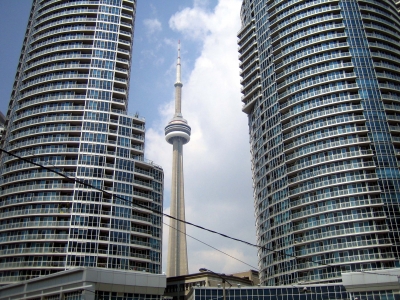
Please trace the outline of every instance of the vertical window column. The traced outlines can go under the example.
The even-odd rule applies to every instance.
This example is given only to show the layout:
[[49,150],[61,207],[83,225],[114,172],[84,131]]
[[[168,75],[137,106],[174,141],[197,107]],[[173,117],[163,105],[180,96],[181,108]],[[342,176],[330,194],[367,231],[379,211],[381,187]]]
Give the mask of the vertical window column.
[[[379,178],[378,182],[382,191],[381,196],[382,200],[385,204],[385,210],[388,217],[387,222],[394,247],[392,252],[397,252],[396,256],[398,257],[400,253],[400,236],[398,220],[400,219],[400,195],[398,192],[400,189],[400,173],[394,147],[392,142],[383,102],[381,96],[378,80],[375,73],[374,65],[368,45],[368,40],[364,28],[359,6],[357,0],[344,0],[340,2],[342,10],[343,21],[346,26],[346,30],[354,67],[354,71],[357,76],[357,83],[360,88],[359,93],[362,99],[361,103],[364,110],[364,115],[367,121],[366,125],[370,132],[369,137],[371,141],[371,147],[374,153],[373,158],[377,168],[376,172]],[[390,265],[377,265],[377,268],[394,267]],[[387,259],[392,256],[388,253]],[[395,265],[400,266],[399,261]]]

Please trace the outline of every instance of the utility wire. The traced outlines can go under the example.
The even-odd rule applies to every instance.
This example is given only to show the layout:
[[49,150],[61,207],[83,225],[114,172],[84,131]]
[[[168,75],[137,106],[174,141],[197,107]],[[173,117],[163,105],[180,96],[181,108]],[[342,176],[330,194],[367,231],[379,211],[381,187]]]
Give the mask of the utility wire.
[[229,254],[210,245],[188,234],[170,225],[163,222],[163,224],[185,235],[207,246],[217,251],[234,259],[248,266],[249,266],[254,269],[258,269],[258,268],[251,265]]
[[18,159],[34,165],[46,170],[54,173],[72,182],[81,184],[85,186],[93,189],[130,204],[153,212],[175,220],[192,226],[224,237],[230,239],[241,242],[254,247],[260,247],[256,245],[224,234],[198,225],[190,222],[179,219],[167,214],[140,204],[134,203],[115,194],[109,192],[78,179],[70,177],[58,171],[27,159],[0,148],[0,151],[5,153]]
[[[279,253],[292,258],[300,259],[298,256],[291,254],[286,253],[282,251],[271,249],[264,246],[259,246],[255,244],[236,238],[227,235],[204,227],[184,220],[179,219],[165,213],[162,213],[156,210],[133,202],[125,199],[115,194],[108,192],[90,184],[78,179],[69,177],[66,175],[60,172],[29,160],[12,153],[1,148],[0,147],[0,152],[3,152],[18,159],[55,173],[64,178],[72,182],[81,184],[85,186],[101,192],[128,203],[135,206],[151,211],[155,213],[186,224],[217,235],[239,242],[243,243],[250,246],[255,247],[261,250],[266,250],[272,252]],[[386,276],[399,277],[396,275],[384,274],[362,270],[358,272],[369,274],[372,274]],[[307,261],[320,265],[325,266],[334,267],[334,265],[328,264],[310,259]]]
[[[51,169],[39,164],[23,158],[2,149],[0,149],[2,151],[26,162],[31,163],[35,165],[57,174],[75,182],[94,188],[102,192],[106,192],[89,184],[78,180],[75,178],[68,177],[68,176],[64,174],[53,169]],[[173,229],[178,231],[203,244],[236,260],[251,267],[252,268],[256,269],[258,268],[251,265],[250,265],[245,262],[230,255],[194,237],[181,231],[178,229],[163,222],[166,225]],[[121,198],[117,196],[117,198],[119,198],[124,201],[128,202],[132,205],[133,203],[128,200]],[[158,211],[151,210],[154,212],[159,213]],[[135,205],[140,206],[139,204],[133,204]],[[169,216],[170,215],[164,214],[165,216]],[[30,153],[31,155],[35,156],[34,154]],[[110,194],[114,196],[116,195],[109,193]],[[54,168],[56,167],[53,164]],[[176,219],[179,221],[181,220]]]

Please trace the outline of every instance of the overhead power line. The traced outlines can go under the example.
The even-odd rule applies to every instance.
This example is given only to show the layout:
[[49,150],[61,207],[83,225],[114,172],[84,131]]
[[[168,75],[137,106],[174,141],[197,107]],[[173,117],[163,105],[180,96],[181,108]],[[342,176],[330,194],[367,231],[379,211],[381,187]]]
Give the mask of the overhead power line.
[[[291,258],[302,259],[295,255],[289,254],[282,250],[276,250],[268,248],[264,246],[259,246],[255,244],[233,237],[227,235],[211,229],[183,220],[179,219],[167,214],[137,203],[134,203],[119,196],[99,188],[81,180],[74,178],[72,178],[56,170],[47,167],[19,156],[1,148],[0,147],[0,152],[3,152],[18,159],[34,165],[46,170],[54,173],[72,182],[81,184],[85,186],[106,194],[137,207],[142,208],[175,220],[211,233],[239,242],[243,243],[250,246],[255,247],[262,250],[266,250],[271,252],[283,254],[283,255]],[[364,271],[362,270],[358,272],[369,274],[379,275],[384,276],[392,276],[398,277],[397,275],[385,274],[375,272],[371,271]],[[323,266],[334,267],[335,265],[324,263],[310,259],[307,261]]]
[[229,254],[210,245],[180,230],[170,225],[163,222],[163,224],[183,234],[184,234],[189,237],[205,245],[221,253],[246,265],[249,266],[254,269],[258,269],[258,268],[251,265]]
[[258,246],[249,242],[235,238],[213,230],[204,227],[193,223],[176,218],[170,215],[137,203],[134,203],[122,197],[104,190],[81,180],[74,178],[68,176],[58,171],[27,159],[19,156],[8,151],[0,148],[0,151],[5,153],[18,159],[54,173],[66,179],[71,182],[78,183],[118,199],[122,201],[141,208],[152,211],[154,213],[162,215],[169,218],[192,226],[201,229],[224,237],[230,239],[250,245],[248,246],[258,247]]

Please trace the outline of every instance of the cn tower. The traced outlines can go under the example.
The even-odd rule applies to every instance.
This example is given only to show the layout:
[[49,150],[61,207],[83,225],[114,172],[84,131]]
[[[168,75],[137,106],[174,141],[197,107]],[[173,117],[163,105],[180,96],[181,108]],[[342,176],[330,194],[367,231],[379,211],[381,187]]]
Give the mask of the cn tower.
[[182,85],[181,78],[180,43],[178,45],[178,52],[176,76],[175,89],[175,113],[172,119],[165,128],[165,138],[167,142],[173,145],[172,179],[171,186],[170,215],[175,218],[170,220],[167,269],[167,277],[179,276],[188,274],[187,244],[186,239],[186,227],[185,223],[175,220],[185,220],[184,182],[183,167],[183,145],[189,142],[190,139],[191,129],[186,120],[182,117],[181,108]]

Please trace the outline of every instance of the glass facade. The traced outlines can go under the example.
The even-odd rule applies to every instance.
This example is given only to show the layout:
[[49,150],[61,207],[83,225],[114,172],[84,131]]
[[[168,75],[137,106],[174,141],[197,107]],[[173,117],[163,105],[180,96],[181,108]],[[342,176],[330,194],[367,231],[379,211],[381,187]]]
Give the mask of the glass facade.
[[162,296],[158,295],[145,294],[131,293],[124,293],[110,292],[96,291],[96,298],[94,299],[111,300],[158,300],[162,299]]
[[[226,300],[274,300],[309,300],[332,299],[364,299],[387,300],[400,300],[400,295],[396,293],[396,289],[392,290],[373,291],[365,292],[350,292],[346,291],[345,287],[341,285],[326,285],[301,287],[300,286],[252,288],[247,287],[239,288],[226,289]],[[223,299],[223,292],[221,288],[194,288],[188,298],[190,300],[200,300]],[[113,298],[104,298],[108,300]],[[121,298],[125,300],[129,298]]]
[[0,146],[1,144],[1,139],[4,132],[4,127],[5,119],[4,115],[0,112]]
[[[1,143],[6,150],[104,190],[106,193],[70,181],[44,169],[6,155],[1,156],[0,199],[0,284],[15,282],[79,266],[145,271],[157,274],[161,272],[161,251],[162,223],[160,215],[153,211],[162,212],[163,169],[144,158],[145,121],[140,116],[127,114],[131,55],[133,38],[136,0],[99,0],[95,1],[47,0],[34,0],[30,15],[7,115],[6,130]],[[115,195],[126,200],[117,199]]]
[[242,80],[243,110],[248,116],[254,188],[254,197],[258,245],[263,247],[258,252],[261,281],[264,285],[281,285],[320,282],[338,282],[342,272],[390,268],[399,266],[400,176],[398,161],[400,151],[400,18],[394,2],[389,0],[243,0],[241,11],[242,27],[238,34],[239,54]]

